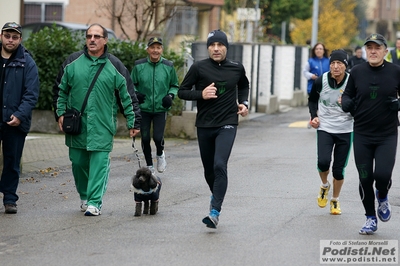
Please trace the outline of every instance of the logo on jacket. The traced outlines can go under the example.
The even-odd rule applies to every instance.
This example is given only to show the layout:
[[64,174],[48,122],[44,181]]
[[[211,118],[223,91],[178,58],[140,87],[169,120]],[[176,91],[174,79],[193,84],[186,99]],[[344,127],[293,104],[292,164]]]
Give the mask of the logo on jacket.
[[370,86],[370,91],[371,89],[370,95],[370,99],[374,100],[375,98],[376,100],[377,94],[377,90],[380,88],[377,86]]
[[226,85],[227,82],[218,82],[216,83],[217,87],[216,85],[217,89],[217,95],[221,95],[221,94],[225,93],[226,89],[225,85]]

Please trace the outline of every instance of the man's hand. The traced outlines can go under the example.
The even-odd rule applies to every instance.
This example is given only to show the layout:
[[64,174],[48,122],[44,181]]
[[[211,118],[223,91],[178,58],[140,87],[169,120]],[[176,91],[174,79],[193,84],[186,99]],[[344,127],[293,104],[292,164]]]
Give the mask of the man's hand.
[[59,129],[62,133],[63,131],[63,122],[64,116],[60,116],[58,119],[58,123]]
[[16,116],[12,115],[11,114],[10,121],[6,123],[10,126],[14,126],[15,127],[19,126],[21,122]]
[[316,129],[318,128],[320,124],[319,119],[320,118],[316,117],[312,119],[310,123],[311,126]]
[[172,106],[173,98],[172,100],[172,95],[168,94],[169,95],[164,96],[162,100],[162,106],[167,109],[171,107]]
[[140,131],[140,129],[137,129],[133,128],[129,130],[130,137],[135,137]]
[[241,104],[238,105],[238,110],[237,114],[239,114],[243,117],[244,117],[248,115],[248,110],[246,106],[247,105]]
[[205,88],[202,92],[202,96],[204,100],[213,99],[219,97],[215,94],[217,93],[217,89],[214,85],[216,84],[212,83],[210,85]]

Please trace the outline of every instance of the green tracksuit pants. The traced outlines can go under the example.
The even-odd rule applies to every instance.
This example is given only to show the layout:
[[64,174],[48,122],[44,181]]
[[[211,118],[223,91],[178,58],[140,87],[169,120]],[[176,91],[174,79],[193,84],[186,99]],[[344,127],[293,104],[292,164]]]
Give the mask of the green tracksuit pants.
[[88,151],[84,149],[69,148],[69,156],[72,163],[72,170],[75,182],[76,188],[81,200],[87,200],[87,205],[95,206],[100,210],[102,206],[102,200],[107,187],[110,169],[110,161],[109,152],[101,151]]

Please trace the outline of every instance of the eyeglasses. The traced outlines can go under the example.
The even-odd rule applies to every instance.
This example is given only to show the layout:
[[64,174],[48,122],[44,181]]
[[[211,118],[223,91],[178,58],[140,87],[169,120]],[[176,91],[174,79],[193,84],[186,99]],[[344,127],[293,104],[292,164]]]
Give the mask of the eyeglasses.
[[13,38],[11,39],[15,41],[20,39],[20,37],[21,36],[17,35],[3,34],[3,36],[7,39]]
[[92,39],[94,36],[94,39],[99,40],[97,39],[104,38],[104,36],[98,35],[93,35],[87,34],[86,37],[86,39]]

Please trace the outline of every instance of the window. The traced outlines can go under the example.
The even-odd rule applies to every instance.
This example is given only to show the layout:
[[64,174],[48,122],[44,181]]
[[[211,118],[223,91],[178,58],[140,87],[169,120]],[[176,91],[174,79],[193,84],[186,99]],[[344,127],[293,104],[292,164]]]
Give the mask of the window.
[[171,25],[175,31],[175,34],[190,35],[196,35],[197,33],[197,16],[198,16],[196,8],[183,6],[177,6],[175,12],[176,12],[171,21]]
[[63,21],[63,6],[62,4],[40,3],[28,3],[24,4],[24,24],[32,23],[34,22],[57,21]]
[[389,11],[391,8],[391,1],[393,0],[386,0],[386,9]]

